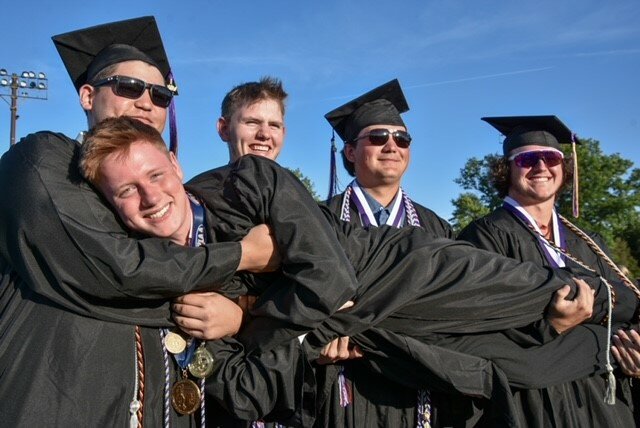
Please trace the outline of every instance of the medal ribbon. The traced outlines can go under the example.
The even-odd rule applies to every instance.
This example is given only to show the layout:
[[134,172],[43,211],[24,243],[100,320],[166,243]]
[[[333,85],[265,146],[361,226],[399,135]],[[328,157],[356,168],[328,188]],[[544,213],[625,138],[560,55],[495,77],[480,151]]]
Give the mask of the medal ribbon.
[[[206,240],[206,228],[204,208],[200,202],[191,194],[187,193],[189,200],[192,213],[192,226],[189,241],[190,247],[197,247],[205,244]],[[169,414],[168,410],[170,405],[170,396],[169,392],[170,386],[170,381],[168,375],[169,370],[168,361],[168,354],[164,343],[164,339],[168,332],[168,329],[161,329],[161,338],[163,342],[163,349],[165,369],[164,404],[165,408],[164,423],[166,428],[170,426]],[[183,372],[189,365],[192,361],[199,342],[189,337],[185,350],[178,354],[173,355],[176,362]],[[201,399],[201,407],[200,424],[203,428],[205,424],[204,385],[205,379],[200,379]]]
[[[356,180],[352,180],[344,194],[343,207],[349,207],[349,199],[353,201],[360,216],[361,224],[365,227],[373,226],[378,227],[378,223],[370,207],[362,190]],[[402,226],[405,216],[406,207],[404,203],[405,195],[401,188],[393,201],[390,216],[384,224],[398,228]],[[349,221],[345,216],[343,209],[342,220]]]
[[[504,200],[503,207],[513,214],[519,219],[538,233],[536,237],[544,253],[545,257],[551,266],[555,268],[561,267],[565,267],[564,255],[539,237],[544,235],[533,218],[518,202],[507,195]],[[560,222],[557,214],[554,208],[552,215],[553,235],[553,242],[561,248],[566,250],[566,233],[563,226]]]

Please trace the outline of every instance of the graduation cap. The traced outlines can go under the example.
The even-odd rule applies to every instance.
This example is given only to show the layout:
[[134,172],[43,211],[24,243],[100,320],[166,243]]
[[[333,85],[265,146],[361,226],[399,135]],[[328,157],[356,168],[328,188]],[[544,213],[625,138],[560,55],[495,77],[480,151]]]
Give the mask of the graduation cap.
[[403,93],[398,80],[394,79],[327,113],[325,117],[337,134],[347,143],[355,139],[360,131],[369,125],[381,124],[405,126],[400,114],[408,111],[409,107]]
[[[169,63],[154,16],[146,16],[137,18],[104,24],[53,36],[52,39],[76,89],[79,90],[81,86],[92,81],[97,74],[107,67],[125,61],[139,60],[154,66],[161,72],[170,89],[176,89]],[[175,122],[175,107],[172,100],[169,110],[170,122],[171,150],[177,153],[177,132]]]
[[516,116],[494,117],[483,117],[482,120],[490,124],[506,137],[503,143],[503,156],[507,156],[515,149],[529,145],[543,146],[561,150],[561,144],[572,144],[573,170],[573,217],[579,217],[578,174],[576,144],[581,144],[576,136],[560,119],[553,115],[545,115],[543,116]]
[[503,153],[506,157],[513,150],[520,147],[528,145],[535,145],[551,147],[560,150],[562,144],[581,143],[566,125],[555,116],[551,115],[545,116],[518,116],[496,117],[483,117],[482,120],[490,124],[506,137],[503,143]]
[[[398,80],[394,79],[368,92],[325,114],[325,118],[330,124],[334,130],[346,144],[355,140],[362,129],[372,125],[386,125],[405,126],[400,114],[410,110]],[[336,150],[335,135],[332,139],[331,166],[329,198],[337,193],[337,176],[335,162],[335,154]]]
[[132,60],[139,60],[157,67],[166,79],[170,70],[169,64],[154,16],[148,16],[94,26],[54,36],[52,39],[77,90],[86,83],[90,82],[97,73],[109,66],[120,62]]

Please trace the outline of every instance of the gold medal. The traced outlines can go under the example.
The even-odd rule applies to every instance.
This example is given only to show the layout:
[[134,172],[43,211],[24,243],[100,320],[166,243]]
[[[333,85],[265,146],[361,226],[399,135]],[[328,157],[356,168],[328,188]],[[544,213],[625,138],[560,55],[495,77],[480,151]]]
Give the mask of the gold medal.
[[186,348],[187,343],[185,338],[180,334],[173,331],[169,331],[166,335],[164,339],[164,344],[167,350],[173,354],[178,354],[184,351]]
[[174,384],[171,391],[171,400],[173,408],[180,414],[187,415],[192,414],[200,405],[200,389],[196,383],[189,379],[183,378]]
[[215,360],[211,354],[206,348],[203,342],[198,348],[195,352],[192,362],[188,365],[188,369],[191,374],[196,377],[202,379],[206,378],[212,374],[215,368]]

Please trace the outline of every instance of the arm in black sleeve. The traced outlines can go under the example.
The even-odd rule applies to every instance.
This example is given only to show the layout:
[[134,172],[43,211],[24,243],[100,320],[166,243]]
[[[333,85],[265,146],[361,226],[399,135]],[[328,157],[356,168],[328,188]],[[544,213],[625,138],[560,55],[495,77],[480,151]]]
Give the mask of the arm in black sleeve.
[[264,352],[246,355],[243,346],[233,338],[207,342],[207,347],[212,353],[218,365],[213,375],[206,379],[206,387],[207,399],[215,399],[234,418],[245,420],[255,420],[276,421],[287,426],[311,426],[316,410],[316,386],[314,374],[303,349],[297,338]]
[[76,313],[112,321],[155,325],[166,324],[169,312],[165,300],[192,290],[208,288],[222,283],[232,276],[239,263],[241,252],[239,243],[217,244],[195,249],[178,246],[159,239],[134,240],[128,237],[113,213],[81,177],[77,167],[78,144],[62,135],[44,132],[28,136],[4,154],[0,163],[0,187],[4,192],[0,202],[0,253],[33,291]]
[[240,336],[247,349],[252,350],[258,340],[263,347],[267,341],[275,342],[287,340],[313,328],[329,316],[354,295],[356,288],[356,279],[352,268],[332,229],[308,192],[293,174],[270,160],[253,156],[244,156],[235,163],[222,176],[224,181],[221,188],[220,180],[212,180],[216,172],[197,177],[189,183],[188,188],[204,200],[218,218],[217,236],[227,239],[221,231],[237,237],[257,224],[265,223],[271,226],[282,257],[282,273],[261,295],[252,313],[254,320],[243,329]]

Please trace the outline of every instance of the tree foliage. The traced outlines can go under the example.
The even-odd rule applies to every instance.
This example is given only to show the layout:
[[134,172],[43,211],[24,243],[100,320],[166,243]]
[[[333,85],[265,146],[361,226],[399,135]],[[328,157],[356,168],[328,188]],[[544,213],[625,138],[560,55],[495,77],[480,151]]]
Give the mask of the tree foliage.
[[313,198],[317,201],[321,201],[320,197],[317,193],[313,181],[302,173],[302,171],[298,168],[292,169],[288,168],[303,184],[309,192]]
[[[571,218],[571,185],[567,187],[557,200],[558,211],[564,214],[579,227],[598,233],[603,236],[616,261],[627,266],[635,276],[640,276],[640,169],[633,167],[633,162],[616,153],[609,155],[603,153],[597,140],[584,139],[577,148],[578,160],[580,204],[580,217],[576,219]],[[455,182],[466,190],[452,202],[455,207],[451,221],[457,231],[463,229],[468,223],[498,207],[502,202],[489,181],[489,166],[500,154],[490,154],[481,159],[475,158],[468,159]],[[565,154],[570,155],[570,147]]]

